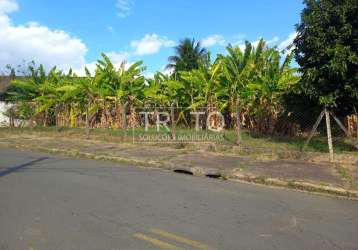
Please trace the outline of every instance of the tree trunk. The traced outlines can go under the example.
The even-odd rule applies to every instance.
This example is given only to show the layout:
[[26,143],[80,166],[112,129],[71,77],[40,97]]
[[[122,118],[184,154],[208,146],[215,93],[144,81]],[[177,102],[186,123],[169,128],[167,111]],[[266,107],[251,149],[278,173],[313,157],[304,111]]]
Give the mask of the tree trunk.
[[237,137],[236,144],[239,145],[241,144],[241,121],[240,117],[241,113],[240,108],[240,98],[237,98],[237,102],[236,106],[237,104],[236,120],[236,131]]

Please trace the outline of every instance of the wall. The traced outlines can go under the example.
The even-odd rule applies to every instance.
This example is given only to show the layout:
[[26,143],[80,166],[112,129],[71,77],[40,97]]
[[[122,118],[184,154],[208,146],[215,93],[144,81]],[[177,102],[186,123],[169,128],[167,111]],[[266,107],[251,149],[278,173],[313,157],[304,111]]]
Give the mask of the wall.
[[9,126],[9,118],[3,114],[10,106],[9,104],[5,104],[4,102],[0,102],[0,127],[7,126]]

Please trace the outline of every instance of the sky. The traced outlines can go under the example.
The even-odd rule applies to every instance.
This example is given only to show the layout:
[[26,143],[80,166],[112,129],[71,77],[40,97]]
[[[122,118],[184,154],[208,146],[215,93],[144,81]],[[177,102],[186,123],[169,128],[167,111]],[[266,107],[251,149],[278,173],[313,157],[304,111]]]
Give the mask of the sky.
[[272,46],[277,46],[282,49],[291,43],[295,35],[295,25],[300,21],[300,13],[303,8],[302,0],[149,0],[63,0],[59,1],[39,0],[0,0],[0,72],[4,71],[5,65],[10,64],[14,66],[34,60],[37,64],[42,63],[48,70],[55,65],[65,71],[72,67],[80,76],[84,71],[84,67],[94,70],[96,62],[102,52],[106,53],[117,66],[123,61],[131,63],[142,59],[147,67],[146,75],[150,76],[156,71],[164,71],[167,59],[174,52],[173,48],[182,39],[186,37],[193,38],[201,42],[203,46],[210,50],[213,57],[219,53],[225,53],[225,48],[229,43],[240,46],[247,40],[253,43],[263,37]]

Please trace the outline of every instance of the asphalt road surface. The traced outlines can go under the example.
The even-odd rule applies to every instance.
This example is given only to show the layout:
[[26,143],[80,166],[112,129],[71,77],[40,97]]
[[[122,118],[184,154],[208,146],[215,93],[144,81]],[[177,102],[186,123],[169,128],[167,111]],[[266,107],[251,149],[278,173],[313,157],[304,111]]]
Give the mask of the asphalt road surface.
[[127,249],[165,249],[170,250],[195,249],[358,249],[358,202],[248,184],[221,181],[216,179],[200,178],[163,171],[124,166],[118,164],[87,160],[70,159],[64,157],[0,148],[0,250],[11,249],[31,250],[46,249],[76,250]]

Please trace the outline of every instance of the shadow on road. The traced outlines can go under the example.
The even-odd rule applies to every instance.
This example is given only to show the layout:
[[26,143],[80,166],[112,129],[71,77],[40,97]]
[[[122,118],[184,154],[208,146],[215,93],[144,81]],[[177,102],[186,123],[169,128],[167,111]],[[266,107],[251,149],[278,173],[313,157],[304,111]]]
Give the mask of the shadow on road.
[[3,177],[17,171],[21,169],[32,165],[39,162],[49,159],[48,157],[43,157],[36,159],[26,163],[19,165],[11,167],[9,167],[2,171],[0,171],[0,177]]

